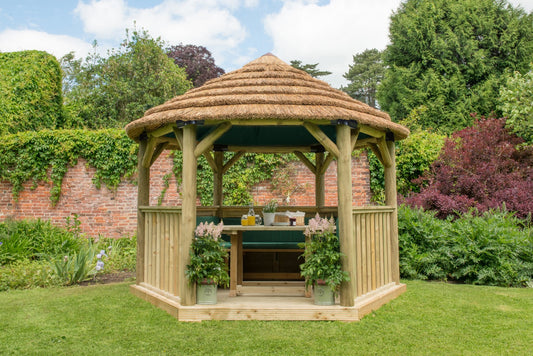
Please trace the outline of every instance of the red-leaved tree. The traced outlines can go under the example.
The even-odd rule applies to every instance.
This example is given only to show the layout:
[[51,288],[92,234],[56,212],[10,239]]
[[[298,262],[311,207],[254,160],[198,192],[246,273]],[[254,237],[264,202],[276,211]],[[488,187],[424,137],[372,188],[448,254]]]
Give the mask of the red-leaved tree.
[[211,53],[206,47],[193,45],[185,45],[182,44],[178,45],[172,46],[167,50],[167,55],[180,67],[185,68],[188,79],[193,82],[194,87],[198,87],[204,84],[207,80],[218,77],[225,73],[224,70],[216,65]]
[[507,210],[516,212],[518,217],[525,218],[533,211],[533,147],[519,147],[523,140],[515,135],[508,132],[505,126],[505,119],[482,118],[475,121],[474,125],[454,133],[451,138],[447,139],[439,157],[432,165],[429,175],[420,180],[427,180],[429,184],[419,192],[402,200],[408,205],[421,207],[427,210],[436,210],[441,218],[465,212],[472,208],[476,208],[480,211],[501,207],[504,203]]

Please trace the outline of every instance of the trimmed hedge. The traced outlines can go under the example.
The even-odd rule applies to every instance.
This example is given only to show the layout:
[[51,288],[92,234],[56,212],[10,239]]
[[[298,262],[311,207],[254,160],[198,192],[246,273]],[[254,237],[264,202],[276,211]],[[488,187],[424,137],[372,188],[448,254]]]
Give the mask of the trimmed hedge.
[[0,53],[0,135],[30,130],[35,131],[47,128],[53,129],[61,125],[63,119],[62,74],[60,66],[56,58],[48,53],[39,51],[24,51],[18,52]]

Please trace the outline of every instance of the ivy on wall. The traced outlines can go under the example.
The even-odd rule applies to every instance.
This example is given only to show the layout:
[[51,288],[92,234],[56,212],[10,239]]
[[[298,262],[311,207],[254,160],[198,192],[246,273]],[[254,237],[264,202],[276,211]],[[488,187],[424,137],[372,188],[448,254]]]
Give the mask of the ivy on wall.
[[[40,181],[52,182],[50,197],[53,204],[57,203],[61,194],[61,183],[69,167],[77,164],[79,158],[84,158],[96,171],[93,182],[98,189],[103,184],[110,189],[116,189],[121,180],[129,178],[136,172],[138,145],[126,136],[123,129],[107,129],[94,131],[82,130],[43,130],[36,132],[29,131],[3,136],[0,142],[0,180],[9,182],[12,186],[12,195],[17,199],[24,183],[30,180],[35,188]],[[224,205],[244,205],[252,202],[251,187],[256,184],[272,178],[274,171],[296,157],[291,155],[256,154],[245,154],[226,173],[223,181]],[[202,205],[211,205],[213,201],[213,173],[205,158],[201,156],[198,161],[197,190]],[[173,151],[173,171],[164,176],[164,188],[159,198],[160,204],[168,187],[170,175],[174,173],[179,187],[181,183],[182,163],[182,151]],[[225,162],[232,158],[233,153],[225,153]]]
[[53,129],[60,126],[63,118],[62,95],[62,76],[60,66],[56,58],[48,53],[39,51],[23,51],[17,52],[0,53],[0,135],[30,130]]
[[52,182],[51,199],[53,204],[57,203],[61,193],[61,184],[69,166],[75,166],[79,158],[84,158],[90,166],[94,167],[96,171],[93,182],[98,189],[103,184],[111,189],[115,189],[124,177],[131,177],[136,170],[138,145],[129,139],[123,129],[108,129],[95,131],[77,130],[42,130],[37,132],[29,131],[3,136],[0,142],[0,180],[11,182],[13,195],[16,200],[23,187],[23,182],[32,181],[35,188],[39,181]]
[[[224,205],[246,205],[252,202],[251,187],[263,181],[271,179],[275,170],[284,165],[289,161],[296,158],[292,155],[266,154],[259,154],[247,153],[240,158],[225,174],[223,179]],[[197,175],[197,191],[202,205],[207,206],[213,204],[213,172],[204,156],[198,158]],[[181,184],[182,168],[182,155],[181,151],[174,151],[173,160],[173,170],[178,186]],[[234,153],[224,152],[224,164],[233,157]],[[166,183],[168,187],[168,179]]]

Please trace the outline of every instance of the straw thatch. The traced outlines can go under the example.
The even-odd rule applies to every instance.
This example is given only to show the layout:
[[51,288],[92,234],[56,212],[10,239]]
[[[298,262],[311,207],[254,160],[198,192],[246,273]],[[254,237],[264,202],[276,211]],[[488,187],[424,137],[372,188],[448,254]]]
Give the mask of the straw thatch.
[[409,130],[403,126],[392,122],[387,114],[352,98],[342,91],[334,89],[324,82],[314,78],[305,72],[294,68],[271,54],[267,54],[249,63],[242,68],[209,81],[202,86],[191,90],[145,112],[145,116],[128,124],[126,130],[129,137],[136,140],[142,132],[150,132],[175,121],[208,120],[222,121],[241,120],[327,120],[352,120],[379,130],[392,132],[397,140],[407,137]]

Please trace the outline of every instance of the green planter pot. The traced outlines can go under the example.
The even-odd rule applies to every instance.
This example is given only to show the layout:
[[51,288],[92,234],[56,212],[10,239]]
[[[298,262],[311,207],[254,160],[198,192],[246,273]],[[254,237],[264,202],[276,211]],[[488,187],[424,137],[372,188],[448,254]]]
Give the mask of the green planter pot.
[[196,303],[204,305],[215,304],[217,303],[217,284],[207,284],[197,283],[196,299]]
[[317,305],[334,305],[335,303],[335,294],[327,284],[319,283],[315,283],[314,288],[314,304]]

